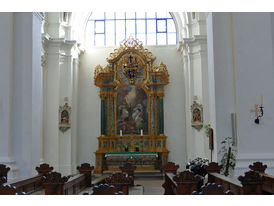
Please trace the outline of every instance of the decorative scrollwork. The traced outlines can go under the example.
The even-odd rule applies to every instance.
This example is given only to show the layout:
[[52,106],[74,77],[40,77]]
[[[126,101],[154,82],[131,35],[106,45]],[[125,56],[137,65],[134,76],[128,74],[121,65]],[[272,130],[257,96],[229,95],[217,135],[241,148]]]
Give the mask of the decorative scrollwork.
[[[154,87],[167,85],[169,82],[169,74],[166,65],[161,61],[158,66],[152,65],[149,71],[152,77],[155,81],[149,82],[147,84],[148,87]],[[158,81],[159,80],[161,81]]]
[[129,38],[121,42],[120,47],[114,50],[114,52],[110,54],[110,55],[107,59],[107,60],[109,63],[113,63],[117,61],[123,54],[129,51],[134,50],[141,54],[140,55],[144,56],[147,61],[153,63],[153,62],[156,58],[152,53],[143,47],[143,43],[137,39],[132,38],[134,37],[129,37]]

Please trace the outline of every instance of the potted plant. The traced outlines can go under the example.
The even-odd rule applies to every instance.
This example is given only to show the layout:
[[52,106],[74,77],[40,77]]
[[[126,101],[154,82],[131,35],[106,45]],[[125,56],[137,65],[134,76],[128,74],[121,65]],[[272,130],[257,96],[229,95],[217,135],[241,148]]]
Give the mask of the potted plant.
[[221,162],[222,168],[221,173],[227,176],[234,170],[236,163],[236,157],[235,155],[236,151],[233,145],[232,144],[232,138],[230,137],[226,137],[221,143],[221,148],[218,153],[219,154],[220,154],[222,158],[221,157]]

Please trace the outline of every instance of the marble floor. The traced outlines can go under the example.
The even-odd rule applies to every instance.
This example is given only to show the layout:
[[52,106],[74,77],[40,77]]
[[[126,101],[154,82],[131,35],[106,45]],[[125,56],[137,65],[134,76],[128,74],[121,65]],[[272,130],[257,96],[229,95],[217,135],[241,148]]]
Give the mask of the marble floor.
[[146,195],[163,195],[164,193],[164,187],[163,189],[162,185],[164,182],[164,180],[158,179],[142,179],[140,180],[135,180],[135,185],[142,185],[143,187],[143,194]]

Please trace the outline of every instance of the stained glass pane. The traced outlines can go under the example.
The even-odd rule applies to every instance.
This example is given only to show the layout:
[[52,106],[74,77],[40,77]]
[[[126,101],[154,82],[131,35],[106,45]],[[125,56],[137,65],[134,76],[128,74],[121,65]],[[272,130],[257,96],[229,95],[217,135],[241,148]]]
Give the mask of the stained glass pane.
[[156,20],[147,20],[147,33],[150,34],[148,33],[152,34],[150,33],[156,33]]
[[175,46],[176,42],[176,33],[168,33],[168,45],[170,45],[174,44]]
[[95,45],[98,46],[104,46],[104,34],[96,34],[95,37]]
[[95,32],[98,33],[104,33],[104,21],[95,21]]
[[110,21],[106,21],[106,45],[113,46],[115,45],[115,26],[114,28],[115,24],[114,26],[115,22],[111,20]]
[[151,33],[153,34],[147,34],[147,45],[156,45],[156,33]]
[[145,34],[146,28],[145,20],[138,20],[136,21],[137,27],[137,33]]
[[167,44],[166,39],[166,33],[158,33],[157,36],[157,45],[166,45]]
[[135,19],[135,12],[126,12],[126,19]]
[[116,12],[116,19],[125,19],[125,12]]
[[167,31],[170,32],[176,32],[174,21],[172,19],[168,19],[167,22]]
[[157,20],[157,32],[166,32],[166,20]]
[[155,20],[156,16],[156,13],[154,12],[146,12],[147,16],[147,18],[154,18]]
[[168,14],[168,12],[157,12],[157,18],[165,18],[169,17]]
[[94,20],[103,20],[104,18],[104,12],[92,12],[92,13],[90,18]]
[[114,13],[116,12],[106,12],[105,15],[106,15],[106,19],[112,19],[113,21],[114,17]]
[[146,43],[146,35],[144,34],[137,34],[137,39],[141,41],[142,41],[143,45],[147,44]]
[[126,34],[128,38],[130,36],[135,37],[135,20],[126,20]]
[[145,12],[136,12],[136,18],[139,19],[140,18],[145,19]]
[[119,45],[121,41],[123,41],[125,38],[125,21],[121,20],[122,21],[116,21],[116,45]]

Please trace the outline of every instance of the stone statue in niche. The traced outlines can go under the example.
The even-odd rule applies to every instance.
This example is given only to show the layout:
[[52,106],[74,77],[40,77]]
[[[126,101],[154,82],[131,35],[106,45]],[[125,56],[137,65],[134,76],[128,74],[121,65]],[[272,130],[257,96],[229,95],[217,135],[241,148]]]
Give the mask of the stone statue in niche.
[[192,127],[193,127],[199,131],[203,126],[203,108],[202,104],[199,104],[194,100],[193,104],[191,106],[192,121],[191,124],[192,122]]
[[59,106],[59,129],[63,132],[67,131],[71,126],[70,115],[71,117],[71,107],[67,105],[69,104],[67,103],[66,102],[63,106]]

